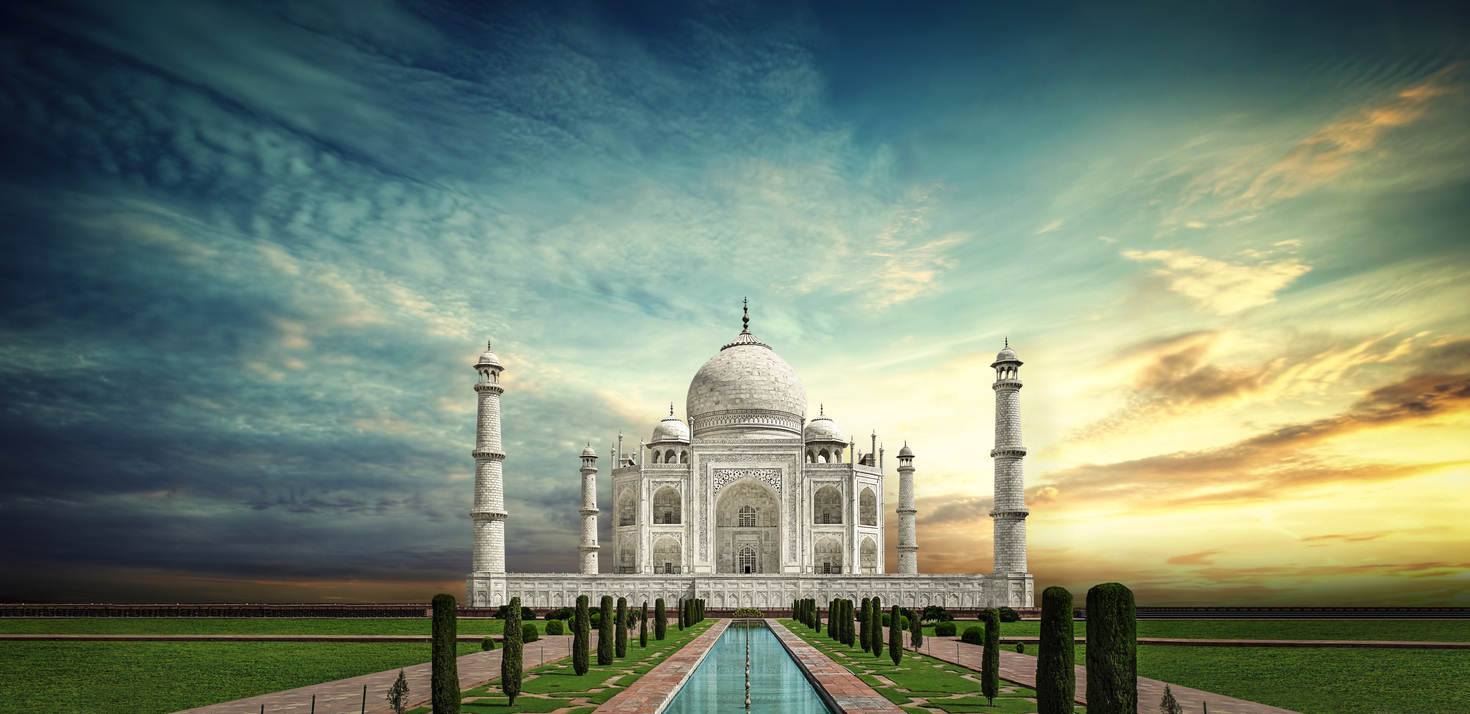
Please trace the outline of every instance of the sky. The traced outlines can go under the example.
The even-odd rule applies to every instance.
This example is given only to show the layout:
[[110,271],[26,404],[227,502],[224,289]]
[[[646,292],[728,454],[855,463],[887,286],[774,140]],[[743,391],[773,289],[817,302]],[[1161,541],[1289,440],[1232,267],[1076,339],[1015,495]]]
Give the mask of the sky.
[[[0,15],[0,600],[22,601],[426,601],[436,592],[462,593],[470,562],[476,358],[490,339],[502,361],[509,569],[568,573],[576,568],[580,450],[589,442],[605,456],[620,431],[634,445],[674,406],[680,417],[693,373],[740,330],[741,299],[750,298],[751,330],[800,372],[809,398],[849,435],[915,450],[920,571],[990,573],[994,356],[1007,339],[1020,356],[1030,565],[1038,588],[1125,582],[1143,605],[1470,605],[1470,138],[1470,13],[1449,3],[651,3],[189,2],[6,2]],[[895,564],[896,459],[887,458],[888,564]]]

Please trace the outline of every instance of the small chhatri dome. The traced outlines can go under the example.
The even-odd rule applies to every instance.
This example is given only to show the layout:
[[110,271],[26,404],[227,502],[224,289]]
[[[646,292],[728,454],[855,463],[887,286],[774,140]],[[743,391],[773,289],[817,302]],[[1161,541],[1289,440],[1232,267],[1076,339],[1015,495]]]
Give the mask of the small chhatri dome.
[[1002,363],[1010,363],[1023,364],[1018,358],[1015,352],[1009,346],[1007,337],[1004,349],[999,352],[995,361],[990,367],[994,367]]
[[822,407],[818,417],[812,419],[805,428],[802,439],[806,442],[827,441],[843,442],[844,438],[838,426],[824,414],[824,407]]
[[587,457],[596,458],[597,455],[594,449],[589,444],[582,453],[582,457],[587,458]]
[[904,445],[897,455],[901,458],[907,457],[911,459],[914,455],[914,452],[910,448],[905,440]]
[[486,350],[479,358],[476,367],[485,366],[492,366],[499,369],[503,369],[496,354],[491,351],[491,343],[487,341],[487,346]]
[[672,442],[690,443],[690,432],[687,426],[673,414],[673,407],[671,403],[670,415],[661,421],[655,428],[650,443]]

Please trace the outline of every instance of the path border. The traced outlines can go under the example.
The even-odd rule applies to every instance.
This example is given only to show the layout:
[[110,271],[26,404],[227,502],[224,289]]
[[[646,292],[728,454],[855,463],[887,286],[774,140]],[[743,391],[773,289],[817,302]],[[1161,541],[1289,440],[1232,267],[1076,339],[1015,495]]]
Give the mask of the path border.
[[[766,618],[767,625],[773,632],[827,706],[832,710],[841,714],[904,714],[903,710],[865,683],[842,664],[838,663],[791,631],[775,618]],[[812,667],[818,668],[819,672],[813,672]]]
[[660,714],[669,704],[712,649],[714,644],[728,627],[730,619],[719,619],[708,630],[684,645],[620,692],[594,710],[593,714],[605,713],[630,714]]

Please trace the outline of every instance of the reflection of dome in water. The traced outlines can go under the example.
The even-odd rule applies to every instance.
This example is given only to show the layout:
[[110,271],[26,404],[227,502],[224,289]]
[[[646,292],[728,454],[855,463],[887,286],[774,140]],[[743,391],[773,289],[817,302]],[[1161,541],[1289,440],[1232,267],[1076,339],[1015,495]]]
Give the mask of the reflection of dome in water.
[[777,432],[770,435],[789,436],[801,433],[801,423],[805,413],[806,397],[804,385],[794,369],[768,346],[759,342],[749,331],[742,331],[732,343],[726,345],[699,369],[689,387],[686,406],[693,434],[699,436],[728,431],[739,431],[747,437],[751,431]]

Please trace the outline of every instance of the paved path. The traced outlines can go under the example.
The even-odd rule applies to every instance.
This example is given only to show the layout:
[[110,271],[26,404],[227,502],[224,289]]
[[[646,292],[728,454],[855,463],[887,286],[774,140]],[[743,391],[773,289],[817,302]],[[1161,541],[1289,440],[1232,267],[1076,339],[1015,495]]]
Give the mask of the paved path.
[[775,619],[766,619],[768,625],[809,675],[844,714],[904,714],[902,710],[862,681],[847,668],[833,661],[826,655],[791,632]]
[[[1206,702],[1211,712],[1219,714],[1298,714],[1289,710],[1194,689],[1171,683],[1169,687],[1176,698],[1186,711],[1199,711]],[[957,639],[926,637],[921,649],[922,653],[978,671],[981,667],[983,647],[961,642]],[[1000,653],[1000,678],[1031,688],[1035,688],[1036,657],[1002,649]],[[1151,714],[1157,711],[1165,689],[1165,682],[1138,677],[1139,714]],[[1075,697],[1078,704],[1086,704],[1086,668],[1078,664],[1075,668]],[[909,642],[908,633],[904,633],[905,645]]]
[[[312,711],[312,701],[315,694],[315,714],[392,714],[385,695],[398,676],[398,669],[185,710],[189,714],[259,714],[262,710],[268,714],[306,714]],[[457,665],[461,691],[481,685],[500,676],[502,648],[458,657]],[[572,636],[544,636],[536,642],[526,644],[523,654],[523,665],[526,670],[570,655]],[[411,706],[427,705],[430,693],[430,663],[403,668],[409,686]],[[594,630],[591,634],[591,650],[595,651],[598,633]],[[364,710],[363,686],[367,686],[366,705]]]
[[708,630],[672,654],[624,690],[597,708],[593,714],[605,713],[630,714],[653,714],[676,694],[726,629],[732,620],[720,619]]

